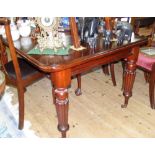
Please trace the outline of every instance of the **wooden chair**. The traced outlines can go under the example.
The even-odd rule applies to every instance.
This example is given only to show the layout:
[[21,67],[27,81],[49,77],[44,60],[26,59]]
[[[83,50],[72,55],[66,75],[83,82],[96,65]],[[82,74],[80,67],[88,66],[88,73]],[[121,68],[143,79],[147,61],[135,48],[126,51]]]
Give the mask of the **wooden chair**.
[[[137,64],[137,68],[143,70],[144,72],[144,76],[147,83],[148,81],[149,85],[149,94],[150,104],[152,109],[155,109],[155,100],[154,96],[155,82],[155,55],[152,55],[152,56],[148,54],[143,53],[144,48],[141,48],[141,50],[138,57]],[[154,54],[155,52],[155,43],[154,39],[155,27],[155,17],[152,25],[151,23],[152,27],[152,30],[150,35],[149,36],[148,44],[146,48],[145,46],[145,51],[146,51],[151,49]]]
[[0,56],[2,65],[2,69],[5,74],[6,78],[6,82],[11,84],[17,87],[19,104],[19,129],[23,129],[24,123],[24,93],[26,89],[26,87],[33,83],[35,81],[45,76],[44,75],[44,74],[36,69],[36,68],[27,62],[23,59],[19,57],[17,57],[16,49],[15,49],[11,34],[10,29],[10,21],[6,18],[0,18],[0,25],[4,25],[6,34],[6,36],[8,43],[9,50],[11,58],[12,59],[8,62],[7,56],[5,48],[5,45],[3,44],[2,37],[0,39]]
[[[155,101],[154,96],[155,80],[155,56],[152,57],[148,55],[141,52],[140,51],[138,59],[137,64],[138,69],[140,69],[144,71],[144,74],[146,82],[150,83],[149,84],[149,92],[150,104],[152,109],[155,109]],[[154,51],[155,53],[155,48],[153,49]],[[148,49],[149,51],[149,46]]]

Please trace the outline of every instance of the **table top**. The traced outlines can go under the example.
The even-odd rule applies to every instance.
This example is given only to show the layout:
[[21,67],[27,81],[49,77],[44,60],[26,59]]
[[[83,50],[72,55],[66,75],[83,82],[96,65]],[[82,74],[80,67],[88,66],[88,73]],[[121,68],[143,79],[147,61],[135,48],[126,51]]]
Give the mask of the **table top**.
[[124,43],[121,45],[117,45],[116,41],[112,41],[110,45],[109,46],[105,46],[103,42],[105,42],[104,41],[103,37],[99,37],[97,40],[97,47],[94,49],[90,49],[87,45],[86,49],[78,51],[77,51],[70,49],[69,51],[69,55],[62,56],[54,55],[30,55],[26,53],[35,47],[37,43],[36,41],[31,39],[32,38],[21,38],[15,42],[14,43],[17,50],[17,53],[35,65],[40,69],[47,72],[52,72],[69,68],[79,65],[100,57],[105,57],[112,54],[113,52],[117,52],[117,50],[124,50],[137,45],[138,43],[139,45],[142,44],[147,43],[147,38],[145,37],[141,37],[135,36],[133,35],[130,42],[128,43]]

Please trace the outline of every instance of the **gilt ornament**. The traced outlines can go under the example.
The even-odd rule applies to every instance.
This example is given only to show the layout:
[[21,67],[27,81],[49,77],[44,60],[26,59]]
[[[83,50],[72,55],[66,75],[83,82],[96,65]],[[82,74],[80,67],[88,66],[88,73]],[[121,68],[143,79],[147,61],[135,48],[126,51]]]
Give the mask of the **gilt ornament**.
[[59,49],[65,47],[62,35],[63,34],[58,31],[59,29],[60,22],[61,18],[57,17],[50,18],[48,17],[42,17],[40,18],[35,18],[35,22],[37,26],[38,26],[40,31],[36,35],[36,39],[37,37],[38,44],[36,48],[39,48],[42,52],[43,50],[48,48],[49,49],[55,50],[55,52]]

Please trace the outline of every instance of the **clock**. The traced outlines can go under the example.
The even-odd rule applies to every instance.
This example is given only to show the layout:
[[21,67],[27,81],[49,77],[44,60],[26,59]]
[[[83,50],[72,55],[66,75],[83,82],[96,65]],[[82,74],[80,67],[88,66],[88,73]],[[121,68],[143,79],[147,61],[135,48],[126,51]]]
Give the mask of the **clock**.
[[58,17],[37,17],[39,18],[35,18],[36,22],[37,25],[42,29],[47,32],[48,32],[58,29],[60,21],[60,18]]
[[36,19],[35,17],[35,22],[37,26],[38,26],[40,30],[39,33],[36,34],[36,39],[37,37],[38,46],[37,46],[42,52],[45,49],[54,49],[56,51],[58,51],[56,50],[64,47],[64,43],[62,37],[62,33],[59,32],[58,29],[60,25],[60,22],[61,18],[59,17],[37,17]]

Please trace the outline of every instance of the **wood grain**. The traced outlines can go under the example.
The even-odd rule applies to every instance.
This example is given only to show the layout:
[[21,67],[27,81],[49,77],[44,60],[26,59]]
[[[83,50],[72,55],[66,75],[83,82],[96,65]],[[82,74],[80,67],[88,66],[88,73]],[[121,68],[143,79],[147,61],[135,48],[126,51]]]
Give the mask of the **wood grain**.
[[[76,79],[73,79],[71,88],[69,90],[69,94],[70,106],[69,115],[70,129],[68,133],[68,137],[78,137],[82,138],[91,137],[155,137],[155,111],[150,108],[149,98],[148,93],[148,86],[145,82],[143,74],[140,70],[137,70],[135,82],[133,89],[133,95],[130,101],[130,103],[126,109],[121,109],[121,104],[124,100],[121,90],[122,82],[122,66],[118,62],[115,66],[117,86],[114,87],[110,78],[110,76],[105,76],[100,68],[94,71],[82,76],[82,89],[83,95],[77,97],[74,93],[77,83]],[[47,87],[51,87],[51,83],[48,79],[44,78],[38,82],[28,87],[25,96],[26,119],[30,121],[32,125],[31,129],[32,128],[39,137],[60,137],[59,132],[56,127],[57,121],[56,111],[54,105],[51,103],[52,99],[52,94],[50,89],[47,89]],[[14,102],[17,102],[16,88],[11,88],[15,95],[14,98]]]

